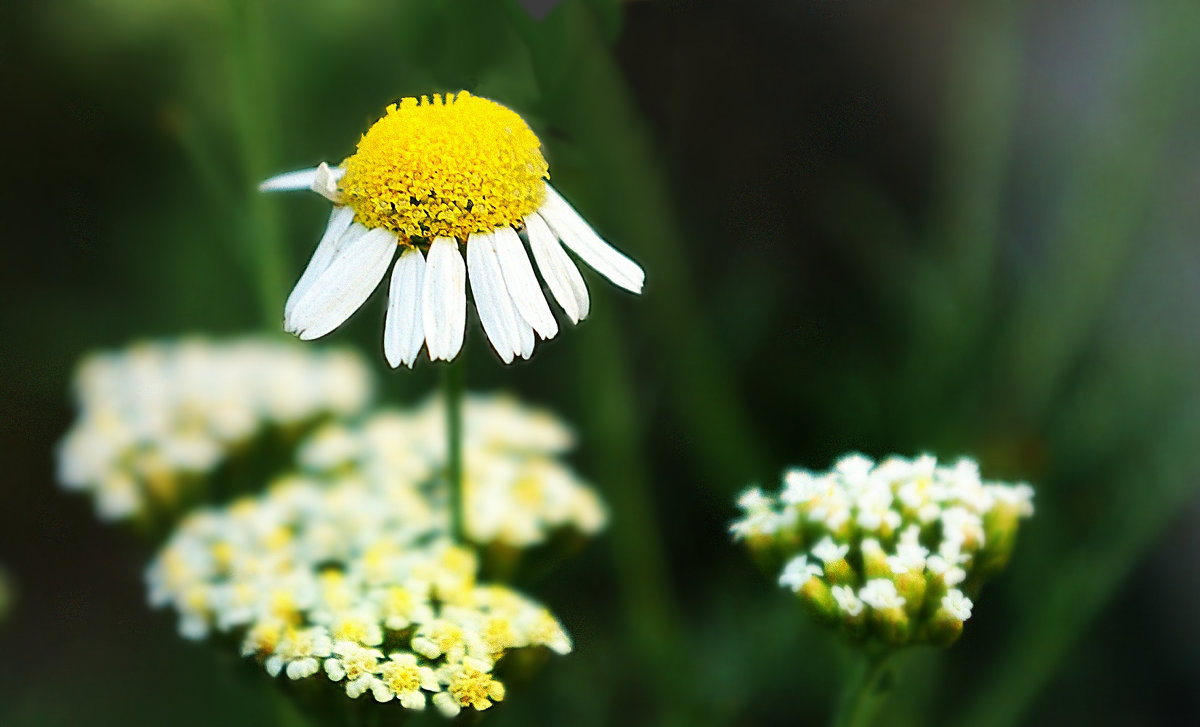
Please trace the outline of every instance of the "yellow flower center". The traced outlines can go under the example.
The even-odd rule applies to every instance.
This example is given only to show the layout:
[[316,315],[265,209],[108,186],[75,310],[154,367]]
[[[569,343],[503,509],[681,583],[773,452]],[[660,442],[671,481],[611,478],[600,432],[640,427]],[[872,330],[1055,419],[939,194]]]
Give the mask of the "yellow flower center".
[[510,620],[500,617],[492,617],[486,622],[482,631],[482,636],[491,654],[497,654],[514,645],[519,641]]
[[369,129],[357,145],[357,152],[344,161],[346,172],[340,183],[344,202],[354,209],[356,220],[369,228],[388,228],[400,234],[403,242],[410,238],[454,237],[464,239],[471,234],[520,225],[522,218],[537,210],[544,200],[548,167],[541,153],[539,139],[516,113],[494,102],[462,92],[454,95],[402,99]]
[[501,701],[506,691],[501,683],[492,679],[490,674],[469,665],[464,664],[451,680],[447,690],[456,701],[462,706],[471,706],[478,710],[484,710],[491,706],[491,701]]
[[363,620],[352,617],[344,617],[337,620],[334,624],[331,633],[335,640],[354,641],[365,643],[368,641],[368,626]]
[[418,666],[399,663],[393,661],[384,664],[381,671],[381,678],[391,690],[397,694],[401,694],[416,691],[420,688],[420,672]]
[[377,658],[368,650],[357,650],[344,658],[343,663],[347,678],[351,680],[356,680],[365,675],[374,673],[377,668],[378,662]]

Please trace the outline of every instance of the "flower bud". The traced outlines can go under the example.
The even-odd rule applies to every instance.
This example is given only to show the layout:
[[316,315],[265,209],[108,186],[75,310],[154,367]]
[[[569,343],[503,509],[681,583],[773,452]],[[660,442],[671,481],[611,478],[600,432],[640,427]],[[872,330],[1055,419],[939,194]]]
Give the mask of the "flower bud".
[[927,580],[920,572],[906,572],[895,577],[894,582],[899,596],[905,600],[905,610],[910,616],[915,617],[921,612],[924,603],[927,587]]
[[803,584],[798,592],[805,605],[819,622],[827,624],[836,623],[839,619],[839,604],[835,599],[829,586],[818,578],[812,578]]
[[876,578],[886,578],[891,576],[891,570],[888,560],[888,556],[881,546],[879,541],[873,538],[863,539],[861,546],[861,552],[863,564],[863,577],[868,580]]
[[939,607],[930,622],[929,629],[929,638],[930,642],[940,646],[948,646],[958,639],[962,632],[964,623],[970,617],[973,605],[969,598],[957,590],[952,589],[941,598]]

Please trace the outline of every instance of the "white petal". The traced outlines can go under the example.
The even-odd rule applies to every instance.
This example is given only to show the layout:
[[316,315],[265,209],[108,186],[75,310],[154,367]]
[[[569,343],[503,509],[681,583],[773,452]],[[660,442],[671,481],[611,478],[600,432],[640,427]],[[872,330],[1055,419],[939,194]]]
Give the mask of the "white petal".
[[452,238],[440,237],[434,240],[429,251],[422,295],[422,315],[427,347],[431,360],[452,360],[460,351],[464,337],[466,300],[466,269],[456,241]]
[[410,691],[404,693],[400,698],[402,706],[411,710],[423,710],[426,705],[426,697],[422,692],[416,691]]
[[557,239],[541,217],[535,213],[525,218],[526,228],[531,250],[541,273],[556,300],[574,323],[586,317],[589,311],[589,298],[585,283],[575,264],[563,249]]
[[433,696],[432,701],[444,718],[449,719],[455,717],[461,712],[461,707],[455,699],[447,692],[439,692]]
[[425,336],[421,308],[421,303],[426,264],[423,254],[416,247],[409,247],[399,257],[394,266],[390,284],[388,308],[384,332],[384,352],[389,364],[394,368],[403,363],[412,368],[424,342]]
[[529,359],[533,352],[536,341],[533,328],[518,314],[514,306],[514,313],[515,321],[518,331],[519,350],[516,352],[524,359]]
[[468,276],[478,316],[486,334],[501,359],[507,364],[520,349],[520,336],[516,322],[516,315],[503,280],[503,276],[495,251],[493,238],[490,233],[472,234],[467,243]]
[[323,161],[317,168],[314,178],[310,186],[311,190],[337,204],[342,204],[342,195],[338,188],[338,183],[345,173],[345,169],[340,167],[331,168]]
[[513,353],[527,359],[531,356],[536,342],[534,331],[530,324],[523,319],[517,307],[511,291],[504,279],[502,263],[499,258],[497,235],[493,233],[487,241],[487,256],[495,262],[493,270],[499,284],[496,289],[501,295],[499,310],[503,324],[512,326],[513,337],[511,341]]
[[317,176],[318,168],[309,168],[276,175],[260,183],[258,190],[263,192],[301,190],[310,189]]
[[617,285],[632,292],[640,293],[644,282],[644,271],[634,262],[611,246],[597,235],[591,227],[558,192],[546,184],[546,200],[538,211],[556,235],[591,267]]
[[519,316],[536,331],[543,340],[557,335],[558,327],[546,301],[521,239],[515,230],[506,227],[496,231],[494,235],[496,249],[505,282]]
[[[354,218],[354,211],[351,207],[334,206],[327,227],[307,267],[291,293],[285,305],[285,317],[290,315],[295,304],[304,294],[321,272],[327,268],[346,238],[347,233]],[[366,228],[359,225],[358,228],[361,234],[366,232]]]
[[285,319],[285,328],[305,340],[311,340],[325,335],[339,326],[365,302],[387,271],[397,247],[396,235],[387,229],[376,228],[343,246],[328,267],[317,275],[306,292],[295,303],[290,316]]

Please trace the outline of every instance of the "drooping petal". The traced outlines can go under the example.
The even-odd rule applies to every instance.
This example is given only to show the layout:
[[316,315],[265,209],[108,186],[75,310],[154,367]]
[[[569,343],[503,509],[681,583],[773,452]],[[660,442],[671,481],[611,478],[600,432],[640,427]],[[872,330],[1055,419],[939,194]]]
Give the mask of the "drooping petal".
[[524,218],[531,250],[540,271],[548,286],[558,303],[575,324],[589,313],[589,298],[585,283],[575,264],[563,249],[557,239],[540,216],[535,213]]
[[345,173],[345,169],[341,167],[331,167],[326,163],[322,162],[318,167],[289,172],[277,175],[265,180],[259,184],[258,190],[262,192],[306,190],[311,190],[335,202],[340,204],[341,200],[340,193],[337,188],[337,184]]
[[285,328],[305,340],[311,340],[325,335],[339,326],[365,302],[387,271],[397,246],[395,234],[385,229],[372,229],[341,248],[326,269],[317,274],[306,292],[295,302],[290,315],[285,318]]
[[466,267],[455,240],[447,237],[438,237],[431,244],[428,257],[422,294],[422,316],[427,348],[431,360],[452,360],[461,350],[464,335],[466,302]]
[[[337,206],[333,209],[325,231],[307,267],[291,293],[285,305],[285,317],[289,316],[297,300],[301,298],[321,272],[326,269],[346,240],[353,239],[346,236],[354,217],[353,208]],[[358,225],[358,234],[365,234],[366,228]]]
[[421,307],[426,264],[423,254],[416,247],[409,247],[400,255],[393,268],[389,291],[389,299],[384,334],[384,353],[389,363],[394,369],[403,363],[412,369],[424,341],[425,335]]
[[543,340],[557,335],[558,326],[549,308],[518,233],[510,227],[497,230],[494,234],[495,245],[504,280],[518,314]]
[[263,181],[258,186],[259,192],[288,191],[310,189],[317,176],[318,168],[314,167],[280,174]]
[[470,237],[467,244],[468,275],[478,315],[485,332],[499,356],[506,364],[511,363],[514,355],[521,350],[520,336],[511,299],[505,286],[499,262],[497,258],[492,233],[477,233]]
[[546,184],[547,198],[538,212],[557,236],[588,265],[617,285],[632,292],[640,293],[644,282],[644,271],[634,262],[604,241],[558,192]]
[[310,186],[311,190],[336,204],[343,204],[342,196],[337,184],[345,173],[345,169],[340,167],[330,168],[328,164],[322,162],[317,168],[315,178]]
[[530,324],[523,319],[514,307],[513,311],[517,329],[519,346],[515,352],[524,359],[529,359],[533,352],[536,342],[534,330]]

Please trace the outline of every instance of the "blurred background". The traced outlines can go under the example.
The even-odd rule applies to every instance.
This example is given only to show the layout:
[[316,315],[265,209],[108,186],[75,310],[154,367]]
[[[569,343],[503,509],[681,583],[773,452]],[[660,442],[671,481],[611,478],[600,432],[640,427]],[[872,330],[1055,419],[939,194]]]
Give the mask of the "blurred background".
[[[1200,4],[1163,1],[960,2],[778,1],[568,1],[536,20],[510,1],[53,0],[0,3],[0,137],[5,157],[3,305],[0,566],[9,602],[0,618],[0,725],[248,725],[305,723],[266,678],[231,668],[232,655],[178,638],[173,615],[146,607],[141,573],[153,550],[122,529],[99,525],[90,502],[55,485],[52,448],[73,420],[70,373],[82,353],[149,337],[278,329],[283,299],[308,259],[329,206],[314,196],[259,197],[253,186],[271,173],[341,159],[387,104],[401,96],[465,88],[518,110],[541,137],[555,183],[608,239],[647,269],[645,295],[630,297],[592,276],[593,316],[515,367],[498,366],[477,325],[467,329],[468,387],[513,389],[571,420],[581,433],[575,466],[604,493],[613,514],[608,532],[546,579],[522,586],[553,608],[576,639],[576,649],[487,715],[490,724],[783,725],[827,722],[850,658],[727,537],[736,493],[754,481],[774,488],[785,465],[826,468],[839,453],[975,455],[986,477],[1032,482],[1038,513],[1024,528],[1010,569],[982,594],[962,641],[947,652],[912,652],[882,725],[1195,725],[1200,664],[1200,333],[1200,203]],[[329,340],[358,347],[382,369],[380,294]],[[380,373],[387,402],[417,401],[437,383],[427,361],[414,372]]]

